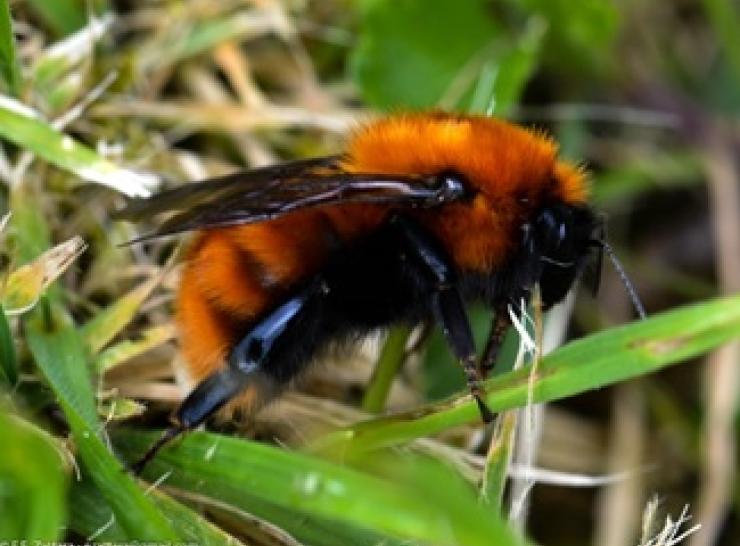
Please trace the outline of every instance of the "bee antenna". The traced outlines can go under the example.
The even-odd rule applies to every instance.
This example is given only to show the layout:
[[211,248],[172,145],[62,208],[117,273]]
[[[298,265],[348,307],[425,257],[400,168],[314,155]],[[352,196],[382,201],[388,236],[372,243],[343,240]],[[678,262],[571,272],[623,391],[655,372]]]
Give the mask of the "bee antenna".
[[612,247],[604,240],[595,239],[590,242],[604,251],[607,255],[620,278],[625,288],[640,319],[646,319],[647,317],[644,307],[633,285],[620,261],[617,257]]

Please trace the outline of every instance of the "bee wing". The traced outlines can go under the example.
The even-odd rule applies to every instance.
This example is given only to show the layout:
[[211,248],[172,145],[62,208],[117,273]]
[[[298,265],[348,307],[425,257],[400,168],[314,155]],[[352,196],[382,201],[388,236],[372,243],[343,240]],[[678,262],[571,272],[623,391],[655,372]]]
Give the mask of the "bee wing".
[[266,221],[290,212],[310,207],[343,203],[375,203],[400,204],[409,207],[428,207],[459,199],[463,194],[463,187],[448,178],[435,176],[412,176],[358,173],[349,173],[342,170],[337,157],[301,161],[235,174],[191,184],[161,193],[145,200],[131,200],[127,207],[115,214],[119,218],[139,220],[169,211],[176,213],[161,224],[158,229],[131,242],[136,242],[196,229],[205,229]]
[[327,172],[339,172],[339,156],[329,156],[296,161],[270,166],[187,184],[182,186],[161,192],[150,198],[144,199],[129,199],[126,207],[114,213],[114,218],[135,221],[147,219],[157,214],[165,212],[183,211],[206,202],[215,202],[239,191],[256,190],[276,180],[289,179],[316,173],[319,168]]

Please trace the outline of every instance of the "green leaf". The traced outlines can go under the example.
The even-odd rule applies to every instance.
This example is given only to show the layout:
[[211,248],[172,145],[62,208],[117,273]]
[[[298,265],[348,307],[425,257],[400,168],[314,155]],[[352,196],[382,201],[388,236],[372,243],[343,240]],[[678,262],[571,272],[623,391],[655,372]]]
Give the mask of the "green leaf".
[[[88,476],[83,476],[82,480],[75,482],[72,487],[72,497],[74,501],[71,507],[71,528],[85,537],[94,537],[94,543],[104,542],[121,543],[126,542],[127,535],[115,517],[104,497]],[[186,544],[237,546],[242,544],[239,540],[206,521],[201,515],[156,489],[149,491],[149,496],[176,529]]]
[[65,242],[59,244],[44,252],[32,262],[13,271],[8,277],[2,292],[2,304],[7,314],[13,316],[21,314],[31,309],[39,299],[44,291],[67,269],[86,248],[85,242],[79,237],[75,237]]
[[161,540],[178,540],[178,536],[163,515],[127,473],[121,464],[108,450],[98,435],[100,426],[97,420],[95,401],[90,380],[83,341],[67,315],[53,304],[46,315],[36,310],[26,322],[26,335],[29,347],[36,363],[55,393],[68,421],[79,457],[85,468],[112,508],[118,521],[130,539]]
[[[316,517],[338,521],[346,525],[376,530],[400,538],[421,540],[434,544],[484,545],[497,544],[515,545],[523,543],[506,526],[503,520],[480,505],[474,490],[458,478],[454,472],[418,457],[403,456],[390,458],[374,457],[366,462],[380,475],[374,475],[320,459],[266,445],[208,433],[193,432],[161,451],[147,469],[146,475],[153,479],[170,470],[166,484],[203,496],[212,496],[222,502],[241,508],[246,494],[305,515],[304,521]],[[117,447],[129,457],[138,456],[157,437],[152,434],[123,430],[116,438]]]
[[128,538],[140,540],[177,540],[182,538],[150,498],[146,496],[139,486],[126,471],[119,461],[112,455],[97,434],[95,429],[88,426],[73,409],[62,404],[71,428],[77,449],[86,469],[112,509],[118,521],[127,534]]
[[489,14],[486,0],[470,0],[463,2],[451,2],[444,0],[365,0],[362,4],[360,35],[350,62],[353,77],[366,101],[376,107],[386,109],[404,107],[420,108],[433,106],[442,98],[455,78],[472,62],[473,74],[470,84],[474,82],[477,71],[475,61],[501,32]]
[[723,0],[703,0],[704,7],[713,28],[714,32],[718,39],[727,56],[728,63],[732,70],[734,80],[736,85],[740,85],[740,11],[736,3],[730,2]]
[[612,58],[607,57],[617,33],[619,22],[619,11],[614,3],[601,0],[580,0],[576,2],[569,0],[513,0],[514,3],[525,9],[527,14],[543,17],[547,22],[548,30],[547,45],[544,49],[545,57],[561,69],[566,69],[582,75],[587,68],[599,68],[599,62],[607,64]]
[[548,27],[542,18],[534,17],[530,21],[522,36],[517,41],[513,48],[507,50],[498,58],[489,59],[483,67],[473,94],[469,111],[475,113],[501,116],[506,117],[518,102],[527,82],[538,65],[540,49]]
[[232,40],[244,40],[270,33],[277,27],[274,15],[267,10],[243,10],[227,16],[215,18],[203,18],[190,21],[179,21],[179,25],[171,25],[168,34],[164,36],[163,40],[157,40],[138,53],[142,63],[149,68],[172,65],[197,55],[210,51],[220,44]]
[[98,425],[95,398],[86,362],[85,348],[69,317],[55,305],[47,303],[46,309],[35,309],[24,323],[27,343],[37,365],[61,402],[92,430]]
[[115,20],[113,13],[107,13],[100,17],[91,18],[87,25],[61,40],[53,43],[33,59],[33,63],[30,69],[34,90],[35,104],[43,104],[46,112],[57,112],[70,105],[72,100],[92,91],[88,88],[89,80],[86,76],[94,45],[110,33]]
[[9,97],[0,95],[0,136],[34,153],[60,168],[70,171],[85,180],[105,185],[131,197],[145,197],[149,195],[148,186],[153,182],[149,178],[119,167],[101,156],[87,146],[59,131],[42,119],[36,111]]
[[[534,384],[532,399],[535,403],[557,400],[647,374],[707,352],[721,344],[740,336],[740,296],[733,296],[677,309],[654,316],[649,319],[610,329],[570,343],[545,357],[538,366],[538,376]],[[315,450],[344,454],[359,453],[435,434],[454,426],[479,420],[479,412],[468,395],[450,399],[442,403],[385,418],[378,418],[329,434],[310,446]],[[524,406],[529,398],[529,367],[492,378],[486,382],[486,400],[491,410],[498,411]]]
[[61,538],[66,516],[66,499],[67,479],[64,469],[64,461],[50,436],[30,423],[8,412],[6,408],[0,408],[0,443],[3,447],[0,459],[0,538],[5,539],[25,539],[31,541],[55,541]]
[[93,7],[93,13],[101,14],[107,8],[108,0],[28,0],[28,3],[31,7],[50,28],[58,35],[68,35],[84,26],[88,18],[89,9]]
[[18,380],[18,375],[16,354],[15,347],[10,327],[7,316],[1,304],[0,305],[0,380],[11,386],[15,385]]
[[81,333],[91,354],[96,354],[102,349],[132,320],[146,299],[159,281],[158,276],[145,282],[117,300],[108,307],[100,312],[81,328]]
[[155,326],[143,331],[137,339],[133,340],[125,340],[115,344],[100,352],[94,359],[94,370],[100,374],[105,372],[118,365],[168,341],[175,337],[176,330],[173,324],[163,324],[165,325]]
[[91,537],[97,542],[124,543],[127,539],[127,535],[115,517],[112,511],[102,495],[88,476],[83,476],[83,479],[74,481],[71,488],[70,498],[74,499],[70,506],[70,516],[69,527],[77,533],[87,538],[92,543]]
[[365,393],[362,403],[362,407],[366,412],[377,413],[383,410],[394,379],[398,371],[402,366],[406,356],[405,351],[408,340],[412,330],[407,326],[399,326],[390,330],[384,344],[373,374]]
[[5,82],[12,95],[19,96],[22,80],[15,48],[15,40],[12,19],[8,0],[0,0],[0,74]]
[[39,256],[51,246],[51,239],[50,230],[41,207],[38,205],[40,197],[31,184],[18,184],[12,187],[10,194],[10,202],[12,214],[10,222],[10,233],[9,238],[12,242],[12,252],[14,263],[24,264],[30,262]]
[[146,410],[146,406],[132,399],[121,397],[114,397],[106,399],[100,403],[98,410],[98,415],[108,423],[115,421],[129,419],[143,414]]
[[487,454],[481,487],[481,501],[486,505],[494,508],[501,512],[507,476],[512,451],[518,415],[516,411],[506,411],[499,416],[496,424],[496,428]]

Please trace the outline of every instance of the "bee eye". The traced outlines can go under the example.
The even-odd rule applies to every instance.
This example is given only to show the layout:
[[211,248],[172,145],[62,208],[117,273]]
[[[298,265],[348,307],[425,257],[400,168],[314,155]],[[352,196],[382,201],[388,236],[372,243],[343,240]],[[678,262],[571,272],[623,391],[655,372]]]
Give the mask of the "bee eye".
[[569,238],[572,218],[568,212],[569,211],[554,207],[544,209],[540,214],[537,220],[539,237],[543,245],[552,250],[559,248]]

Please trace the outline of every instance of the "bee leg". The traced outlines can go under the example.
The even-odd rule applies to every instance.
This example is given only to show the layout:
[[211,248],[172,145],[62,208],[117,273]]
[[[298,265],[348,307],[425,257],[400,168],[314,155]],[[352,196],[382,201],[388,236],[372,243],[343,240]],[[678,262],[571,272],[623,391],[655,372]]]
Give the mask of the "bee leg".
[[439,324],[453,353],[463,367],[469,389],[478,406],[483,421],[489,424],[495,417],[483,400],[482,380],[478,366],[474,339],[461,294],[456,286],[455,272],[447,257],[432,237],[419,226],[407,218],[399,216],[392,220],[400,229],[406,243],[407,251],[424,279],[430,284],[432,309],[436,320]]
[[310,296],[322,293],[323,284],[317,282],[317,285],[305,290],[282,304],[264,318],[234,347],[229,356],[227,366],[207,377],[191,392],[176,412],[173,426],[167,428],[161,437],[131,468],[134,473],[140,474],[144,467],[162,447],[178,436],[198,426],[235,396],[248,387],[252,388],[262,404],[281,388],[278,380],[264,371],[264,365],[273,348],[286,330],[298,319]]
[[433,310],[453,353],[461,364],[465,373],[468,387],[478,406],[482,419],[486,424],[494,420],[494,414],[483,400],[482,378],[478,367],[473,335],[461,295],[457,289],[452,287],[446,287],[437,291],[433,296]]
[[478,365],[479,370],[482,378],[487,378],[496,363],[506,332],[511,324],[506,305],[498,305],[495,309],[490,331],[483,354]]

